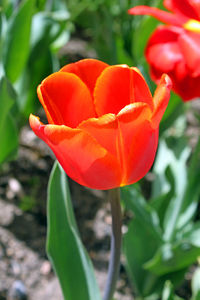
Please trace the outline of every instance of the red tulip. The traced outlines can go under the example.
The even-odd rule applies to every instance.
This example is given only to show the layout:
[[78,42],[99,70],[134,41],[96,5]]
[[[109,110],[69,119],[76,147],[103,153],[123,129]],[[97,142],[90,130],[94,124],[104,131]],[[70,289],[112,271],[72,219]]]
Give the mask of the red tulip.
[[200,0],[164,0],[164,5],[170,12],[160,10],[156,8],[145,6],[137,6],[130,9],[128,14],[139,15],[137,14],[150,15],[166,23],[167,25],[160,26],[154,31],[149,40],[146,48],[145,55],[150,67],[151,78],[157,82],[160,80],[162,74],[167,73],[170,77],[172,79],[174,91],[185,101],[189,101],[196,97],[200,97]]
[[30,115],[30,125],[36,135],[48,144],[66,172],[72,179],[85,186],[98,189],[109,189],[134,183],[143,177],[148,171],[152,165],[157,147],[159,123],[166,108],[170,94],[171,82],[167,74],[163,76],[157,88],[153,98],[143,77],[137,68],[130,68],[126,65],[120,65],[110,66],[95,59],[86,59],[65,66],[58,72],[47,77],[38,87],[38,97],[45,110],[49,124],[45,126],[36,116]]

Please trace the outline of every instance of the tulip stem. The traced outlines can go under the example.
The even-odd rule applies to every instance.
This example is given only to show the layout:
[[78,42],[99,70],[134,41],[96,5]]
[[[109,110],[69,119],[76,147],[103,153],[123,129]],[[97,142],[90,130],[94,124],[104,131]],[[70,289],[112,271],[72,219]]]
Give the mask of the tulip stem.
[[103,300],[111,300],[113,296],[115,289],[118,277],[119,272],[120,260],[121,247],[122,235],[121,229],[122,225],[122,216],[120,202],[120,190],[121,189],[117,188],[115,189],[109,190],[109,195],[108,193],[109,201],[111,206],[112,224],[111,248],[110,261],[109,263],[108,274],[105,291],[104,295]]

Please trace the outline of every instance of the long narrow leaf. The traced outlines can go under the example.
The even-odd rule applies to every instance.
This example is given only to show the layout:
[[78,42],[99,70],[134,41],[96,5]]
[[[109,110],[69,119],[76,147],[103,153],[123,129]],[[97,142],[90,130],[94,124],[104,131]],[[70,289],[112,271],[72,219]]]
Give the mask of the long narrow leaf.
[[0,80],[0,134],[1,138],[0,149],[0,164],[6,160],[7,160],[16,153],[18,145],[18,134],[17,129],[14,118],[11,117],[10,111],[15,102],[16,95],[12,86],[8,80],[4,77]]
[[15,12],[14,16],[11,16],[10,21],[6,35],[5,40],[3,56],[4,60],[4,64],[6,72],[7,77],[13,82],[17,80],[21,73],[24,67],[28,57],[29,51],[31,24],[32,16],[34,9],[34,0],[25,0],[20,6],[19,10]]
[[74,217],[66,176],[64,172],[57,162],[53,168],[50,178],[48,190],[48,228],[47,251],[50,259],[59,278],[65,300],[75,300],[79,299],[84,300],[100,300],[100,294],[95,279],[92,264],[81,242]]

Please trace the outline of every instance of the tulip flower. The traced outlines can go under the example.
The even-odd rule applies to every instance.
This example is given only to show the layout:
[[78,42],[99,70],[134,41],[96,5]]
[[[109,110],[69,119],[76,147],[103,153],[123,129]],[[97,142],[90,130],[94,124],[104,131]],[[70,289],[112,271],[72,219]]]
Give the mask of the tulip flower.
[[38,97],[45,110],[49,125],[44,125],[37,116],[30,115],[30,125],[36,135],[49,145],[56,157],[67,174],[81,185],[97,189],[110,189],[134,183],[142,178],[149,170],[154,160],[158,142],[159,123],[166,108],[170,95],[171,81],[167,75],[163,75],[153,97],[140,71],[136,68],[125,65],[118,65],[110,66],[100,61],[92,59],[86,59],[65,66],[58,72],[52,74],[42,81],[38,88]]
[[167,24],[165,25],[158,26],[149,39],[145,52],[146,59],[150,66],[150,71],[152,79],[157,83],[160,79],[162,74],[165,73],[169,75],[173,83],[173,89],[184,101],[188,101],[200,96],[200,0],[164,0],[164,6],[171,12],[163,11],[154,7],[142,6],[137,6],[130,9],[128,14],[137,15],[150,15]]

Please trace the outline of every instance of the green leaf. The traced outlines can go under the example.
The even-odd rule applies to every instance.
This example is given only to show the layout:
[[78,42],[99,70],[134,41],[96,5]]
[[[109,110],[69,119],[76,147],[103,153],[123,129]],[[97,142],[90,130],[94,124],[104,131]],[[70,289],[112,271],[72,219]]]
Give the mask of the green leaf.
[[66,11],[61,11],[47,12],[43,11],[45,12],[40,12],[34,15],[32,19],[31,45],[33,49],[33,47],[34,47],[43,40],[49,45],[49,44],[53,42],[64,32],[68,33],[67,26],[68,12]]
[[[134,216],[129,225],[128,230],[124,237],[124,251],[127,261],[126,267],[129,275],[139,293],[143,295],[148,295],[157,280],[154,274],[151,274],[142,267],[144,263],[151,259],[157,249],[162,243],[161,233],[159,227],[158,219],[154,211],[149,206],[145,201],[140,193],[132,186],[122,188],[122,199],[126,208],[127,209],[131,210]],[[144,245],[148,245],[148,251],[144,250]]]
[[[179,284],[183,278],[186,269],[175,271],[173,270],[163,276],[159,276],[150,270],[145,269],[145,263],[151,260],[154,255],[160,247],[162,247],[163,243],[158,225],[152,209],[150,209],[149,205],[142,201],[140,196],[135,197],[134,200],[129,196],[130,202],[136,202],[132,205],[131,204],[126,205],[126,209],[129,206],[134,215],[133,218],[129,224],[127,233],[124,235],[124,239],[123,248],[126,259],[126,269],[131,281],[139,294],[142,296],[142,299],[151,299],[158,300],[160,295],[165,281],[170,278],[170,279],[175,285]],[[122,190],[122,199],[127,202],[128,197],[123,199],[124,192],[123,194],[124,187]]]
[[197,260],[197,258],[200,254],[200,247],[195,245],[189,241],[187,240],[183,240],[173,245],[169,243],[165,244],[161,247],[159,249],[151,260],[145,264],[145,268],[150,271],[159,276],[162,275],[166,274],[170,272],[177,271],[185,268],[189,266]]
[[196,223],[192,222],[188,224],[185,227],[180,233],[179,231],[180,238],[188,241],[194,245],[195,246],[200,247],[200,223],[198,220]]
[[141,225],[145,227],[147,231],[151,231],[152,233],[151,234],[155,236],[157,240],[162,240],[161,235],[161,231],[159,227],[159,220],[155,210],[149,206],[147,202],[145,200],[140,191],[135,188],[135,184],[133,185],[132,185],[121,188],[122,194],[122,199],[126,208],[127,209],[132,211],[135,217],[139,219],[139,221],[143,223],[144,224]]
[[2,132],[0,132],[1,139],[0,150],[0,163],[1,163],[8,160],[13,159],[16,155],[18,147],[18,131],[16,127],[16,125],[13,118],[10,114],[8,114],[5,122],[2,127]]
[[[45,77],[52,73],[52,56],[44,40],[42,40],[37,46],[34,50],[34,54],[32,51],[30,57],[30,62],[27,67],[25,71],[21,77],[18,83],[18,93],[21,95],[18,98],[18,105],[21,113],[27,118],[31,112],[36,111],[40,105],[39,101],[37,99],[37,87]],[[40,55],[36,57],[36,53],[40,52]]]
[[47,252],[56,272],[60,282],[65,300],[75,300],[79,299],[84,300],[100,300],[100,294],[96,282],[91,262],[81,242],[78,232],[73,212],[67,180],[65,173],[57,162],[55,163],[50,177],[48,189],[48,227],[47,248]]
[[14,100],[16,96],[14,91],[11,85],[8,80],[4,77],[0,80],[0,131],[5,121],[7,115],[14,103]]
[[200,149],[200,138],[199,136],[199,140],[195,147],[194,151],[191,157],[189,162],[188,173],[188,178],[187,185],[185,189],[184,197],[183,202],[181,213],[181,215],[179,219],[178,226],[180,228],[184,228],[184,227],[194,216],[196,212],[197,207],[200,193],[200,187],[199,183],[200,173],[200,155],[199,157]]
[[197,268],[194,273],[192,279],[191,285],[192,289],[192,300],[200,300],[200,267],[197,267]]
[[[190,153],[189,147],[188,149],[183,142],[180,137],[177,142],[176,148],[172,151],[164,140],[160,140],[159,150],[157,156],[154,167],[154,170],[156,174],[156,179],[153,184],[153,196],[158,197],[163,194],[171,193],[170,198],[167,203],[168,203],[167,207],[165,206],[162,223],[165,231],[164,238],[166,241],[172,239],[175,233],[179,219],[181,214],[182,208],[184,201],[184,197],[185,189],[187,185],[187,170],[186,163]],[[166,205],[163,201],[162,206]],[[166,200],[165,198],[162,199]]]
[[0,149],[0,163],[1,163],[10,158],[16,153],[18,144],[18,135],[16,125],[10,113],[10,111],[14,103],[16,96],[14,91],[11,85],[8,80],[4,77],[0,80],[0,134],[1,138]]
[[182,100],[177,95],[172,92],[171,91],[171,96],[166,110],[163,116],[160,126],[160,134],[161,134],[172,125],[177,118],[179,116],[184,113],[184,104]]
[[162,295],[162,300],[174,300],[174,295],[173,286],[170,281],[167,281],[165,284]]
[[[153,255],[158,247],[160,241],[153,235],[152,235],[150,229],[148,232],[146,229],[141,223],[146,221],[137,219],[139,218],[134,218],[130,223],[128,227],[128,232],[124,235],[123,246],[124,253],[126,257],[126,268],[131,281],[139,294],[144,295],[149,295],[157,279],[157,277],[143,268],[143,264],[149,260],[150,260]],[[144,248],[148,245],[148,251]]]
[[[45,12],[40,12],[34,15],[32,19],[31,42],[31,49],[28,61],[25,70],[22,75],[18,81],[17,89],[20,96],[18,104],[21,112],[25,117],[28,117],[30,113],[36,111],[40,105],[37,99],[37,95],[36,91],[38,86],[44,78],[53,72],[58,70],[60,66],[54,68],[54,63],[55,59],[59,59],[57,55],[54,55],[53,51],[57,51],[59,46],[61,47],[64,40],[58,40],[65,35],[64,39],[66,42],[66,37],[69,36],[69,32],[67,20],[68,15],[66,10],[62,13],[61,11],[48,12],[44,11]],[[55,50],[55,46],[57,47]]]
[[174,288],[172,284],[168,279],[165,283],[162,295],[162,300],[183,300],[183,298],[181,298],[174,294]]
[[31,24],[32,16],[34,9],[34,0],[27,0],[21,3],[19,8],[10,19],[10,21],[4,44],[4,48],[3,57],[6,74],[9,79],[13,82],[17,80],[25,66],[28,56],[29,52],[30,40]]

